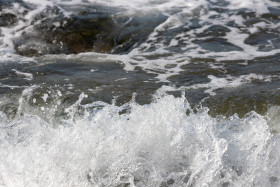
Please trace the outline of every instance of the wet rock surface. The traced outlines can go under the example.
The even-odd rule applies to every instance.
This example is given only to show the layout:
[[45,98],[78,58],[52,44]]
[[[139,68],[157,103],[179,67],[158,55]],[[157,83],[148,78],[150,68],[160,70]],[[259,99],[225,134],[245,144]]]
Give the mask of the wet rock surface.
[[[14,42],[16,52],[21,55],[26,56],[38,56],[46,54],[76,54],[82,52],[89,52],[91,51],[105,53],[125,53],[131,50],[133,47],[138,45],[145,41],[149,34],[153,31],[155,27],[164,21],[167,17],[156,13],[152,13],[148,15],[133,15],[132,17],[116,14],[110,9],[105,9],[102,7],[93,7],[83,11],[79,11],[69,17],[64,17],[59,10],[56,9],[48,10],[48,12],[38,16],[39,23],[34,23],[34,29],[30,32],[25,32],[18,38]],[[45,18],[44,14],[53,14],[55,18]]]

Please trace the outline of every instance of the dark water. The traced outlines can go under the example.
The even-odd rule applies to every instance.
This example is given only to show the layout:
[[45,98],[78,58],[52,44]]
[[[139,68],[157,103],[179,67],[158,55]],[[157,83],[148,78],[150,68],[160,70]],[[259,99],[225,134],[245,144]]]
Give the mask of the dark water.
[[4,153],[0,157],[0,186],[187,186],[279,186],[280,165],[279,161],[280,99],[280,3],[276,1],[254,1],[194,0],[125,2],[121,0],[104,2],[100,1],[70,1],[48,0],[40,2],[23,0],[0,1],[0,150]]

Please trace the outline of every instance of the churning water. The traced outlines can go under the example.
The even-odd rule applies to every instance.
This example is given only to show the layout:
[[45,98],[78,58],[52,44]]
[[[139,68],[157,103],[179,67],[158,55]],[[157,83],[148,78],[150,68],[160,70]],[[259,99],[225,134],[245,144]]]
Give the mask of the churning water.
[[238,186],[280,186],[280,2],[276,0],[131,0],[127,2],[122,0],[0,0],[0,187],[25,186],[113,186],[118,187],[141,186],[219,186],[223,187]]

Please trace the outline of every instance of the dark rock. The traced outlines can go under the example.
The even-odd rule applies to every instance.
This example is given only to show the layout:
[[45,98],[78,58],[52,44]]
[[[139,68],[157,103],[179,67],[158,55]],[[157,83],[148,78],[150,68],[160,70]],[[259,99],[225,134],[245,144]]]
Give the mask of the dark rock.
[[[127,16],[120,16],[110,12],[102,11],[98,9],[98,11],[84,10],[76,13],[66,18],[57,11],[54,13],[58,16],[54,18],[47,18],[39,24],[34,26],[34,31],[32,32],[25,33],[19,38],[14,41],[15,49],[18,54],[25,56],[38,56],[46,54],[76,54],[82,52],[87,52],[92,51],[104,53],[124,53],[129,51],[136,45],[142,43],[154,29],[158,25],[164,21],[167,17],[157,14],[153,14],[142,16],[136,16],[131,19]],[[40,15],[39,17],[36,19],[40,19]]]
[[[105,52],[112,48],[114,44],[113,38],[114,40],[115,31],[118,30],[118,27],[110,17],[106,18],[88,19],[82,19],[79,17],[73,17],[69,18],[64,18],[57,20],[47,20],[39,25],[35,26],[34,32],[30,33],[24,33],[21,38],[14,42],[16,52],[21,55],[28,56],[37,56],[45,54],[62,54],[60,53],[70,54],[90,51]],[[57,27],[53,24],[57,24],[60,26]]]

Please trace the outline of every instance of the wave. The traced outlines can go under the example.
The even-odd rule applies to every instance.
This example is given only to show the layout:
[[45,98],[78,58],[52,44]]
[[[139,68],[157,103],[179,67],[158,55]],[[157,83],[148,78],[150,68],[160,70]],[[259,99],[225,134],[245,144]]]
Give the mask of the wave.
[[[214,118],[208,115],[208,109],[203,107],[193,110],[184,97],[178,98],[171,96],[164,96],[157,98],[155,102],[147,105],[138,105],[134,100],[120,107],[108,104],[96,110],[92,106],[100,106],[100,102],[89,105],[80,105],[85,95],[81,94],[79,100],[66,110],[70,118],[66,120],[51,124],[36,115],[25,114],[17,116],[14,120],[10,120],[1,112],[0,123],[0,147],[1,153],[0,158],[0,185],[5,186],[140,186],[241,186],[247,185],[266,186],[279,186],[278,178],[280,169],[279,154],[279,135],[271,130],[279,121],[274,117],[279,116],[279,107],[272,108],[268,117],[252,112],[241,118],[236,115],[227,118],[220,116]],[[83,115],[79,111],[79,106],[85,109]]]

